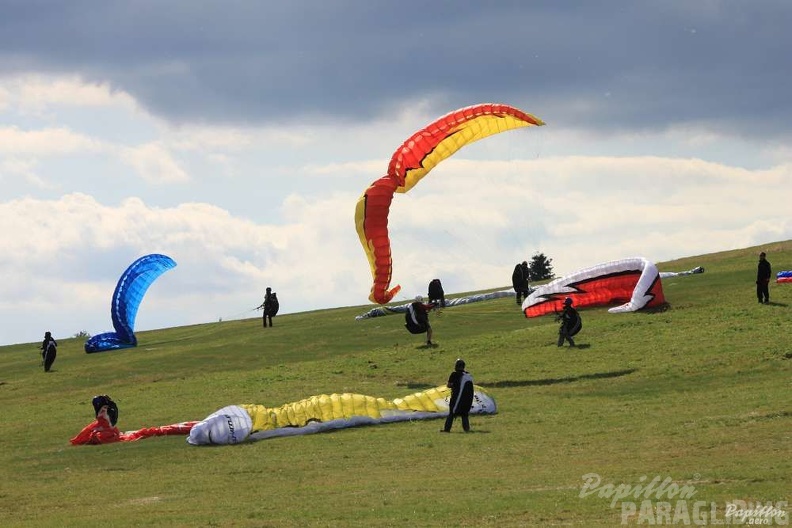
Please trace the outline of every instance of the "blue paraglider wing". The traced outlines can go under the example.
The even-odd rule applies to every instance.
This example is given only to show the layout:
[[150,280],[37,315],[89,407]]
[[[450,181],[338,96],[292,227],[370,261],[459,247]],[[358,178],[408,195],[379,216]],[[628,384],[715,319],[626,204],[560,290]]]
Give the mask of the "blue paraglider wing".
[[136,346],[136,338],[134,343],[121,340],[116,332],[109,332],[105,333],[99,334],[93,336],[86,342],[84,346],[86,353],[92,353],[125,348],[130,348]]
[[85,347],[87,353],[121,348],[134,347],[137,343],[134,333],[135,319],[141,302],[147,290],[156,279],[166,271],[175,267],[176,263],[170,257],[160,254],[151,254],[139,258],[128,267],[119,280],[113,294],[111,305],[111,316],[115,332],[101,334],[94,336],[86,342]]
[[114,329],[122,340],[133,341],[135,320],[141,302],[147,290],[156,279],[166,271],[176,266],[175,262],[169,257],[159,254],[152,254],[140,258],[130,265],[119,280],[113,295],[111,313]]

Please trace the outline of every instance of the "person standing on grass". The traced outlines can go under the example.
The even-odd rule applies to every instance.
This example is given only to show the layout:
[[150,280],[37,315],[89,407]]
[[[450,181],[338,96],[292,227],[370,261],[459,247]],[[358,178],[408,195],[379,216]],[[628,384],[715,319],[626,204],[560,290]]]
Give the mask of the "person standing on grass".
[[454,371],[450,375],[446,386],[451,389],[451,395],[449,401],[449,409],[444,428],[439,432],[450,433],[454,419],[457,415],[461,418],[463,430],[470,433],[469,417],[469,413],[473,403],[474,387],[473,378],[471,374],[465,370],[466,365],[464,360],[458,358],[455,363]]
[[41,348],[42,360],[45,372],[49,372],[56,358],[57,352],[57,343],[48,330],[45,334],[44,339],[40,347]]
[[766,259],[766,253],[762,251],[759,255],[759,260],[757,270],[756,287],[757,297],[759,303],[769,304],[769,284],[772,272],[770,263]]
[[557,346],[562,347],[565,341],[569,341],[570,347],[575,347],[575,343],[573,337],[579,332],[582,327],[582,321],[579,314],[576,309],[572,306],[573,302],[570,297],[566,297],[564,303],[564,309],[558,317],[561,322]]
[[527,299],[529,292],[530,272],[527,261],[524,261],[515,265],[512,276],[512,284],[516,294],[516,304],[521,305],[523,297]]
[[266,290],[264,302],[258,308],[263,310],[263,327],[267,327],[269,322],[269,327],[272,327],[272,318],[276,315],[279,308],[279,302],[275,293],[271,291],[271,287],[267,287]]

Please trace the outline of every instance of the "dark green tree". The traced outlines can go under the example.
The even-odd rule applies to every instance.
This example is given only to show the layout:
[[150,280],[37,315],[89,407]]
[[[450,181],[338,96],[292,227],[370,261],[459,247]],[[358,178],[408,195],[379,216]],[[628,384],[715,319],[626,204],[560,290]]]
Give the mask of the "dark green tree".
[[533,255],[529,264],[530,280],[533,281],[539,281],[554,278],[554,275],[552,265],[552,259],[548,258],[542,253],[537,253]]

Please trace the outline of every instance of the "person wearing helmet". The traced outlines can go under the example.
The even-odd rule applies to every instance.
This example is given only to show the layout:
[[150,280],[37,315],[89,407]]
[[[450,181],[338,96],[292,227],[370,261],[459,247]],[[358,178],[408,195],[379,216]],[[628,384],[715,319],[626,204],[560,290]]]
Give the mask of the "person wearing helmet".
[[434,346],[432,339],[432,328],[429,322],[429,311],[437,306],[432,303],[427,304],[423,303],[423,297],[419,294],[409,306],[405,314],[405,326],[410,333],[415,334],[427,333],[427,337],[426,346],[430,347]]
[[444,427],[440,432],[450,433],[455,416],[461,417],[463,428],[465,432],[470,432],[469,417],[469,412],[473,403],[474,387],[473,378],[471,374],[465,370],[466,364],[461,358],[456,360],[454,370],[449,377],[447,387],[451,389],[451,395],[449,399],[449,411]]
[[557,346],[562,347],[565,341],[569,341],[570,347],[575,347],[575,343],[573,337],[579,332],[582,327],[582,321],[578,312],[573,306],[573,301],[570,297],[566,297],[564,301],[564,306],[562,311],[558,318],[561,322]]

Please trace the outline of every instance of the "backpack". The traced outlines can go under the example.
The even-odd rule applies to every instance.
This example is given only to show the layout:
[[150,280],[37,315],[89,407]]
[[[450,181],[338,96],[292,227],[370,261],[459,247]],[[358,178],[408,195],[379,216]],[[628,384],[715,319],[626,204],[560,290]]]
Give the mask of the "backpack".
[[523,271],[521,264],[517,264],[513,270],[512,279],[512,284],[516,286],[519,285],[521,286],[524,283],[525,279]]
[[101,395],[93,397],[92,402],[95,412],[95,416],[98,416],[99,412],[103,406],[107,406],[108,410],[108,416],[112,425],[115,426],[118,419],[118,408],[116,403],[107,395]]
[[279,309],[279,302],[275,292],[273,292],[272,291],[270,303],[271,301],[271,307],[270,314],[272,315],[276,315]]
[[430,300],[437,300],[442,299],[444,295],[444,291],[440,279],[434,279],[429,283],[428,290],[428,296]]
[[582,319],[577,311],[574,311],[575,317],[568,322],[568,336],[574,336],[578,334],[582,328]]
[[407,312],[405,312],[405,326],[410,333],[417,334],[425,333],[427,331],[427,327],[425,319],[426,315],[421,312],[418,312],[413,305],[420,303],[412,303],[408,308]]

